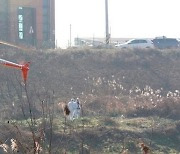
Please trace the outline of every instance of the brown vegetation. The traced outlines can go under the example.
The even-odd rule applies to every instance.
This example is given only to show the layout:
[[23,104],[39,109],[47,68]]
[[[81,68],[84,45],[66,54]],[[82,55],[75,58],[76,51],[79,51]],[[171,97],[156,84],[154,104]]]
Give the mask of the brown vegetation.
[[[80,50],[64,50],[23,52],[12,50],[6,51],[0,50],[1,58],[16,62],[31,61],[28,83],[25,87],[21,82],[21,77],[19,72],[10,68],[0,67],[0,117],[2,122],[8,121],[8,125],[0,128],[5,135],[1,138],[4,141],[8,138],[15,138],[20,144],[20,149],[27,150],[22,148],[28,146],[24,139],[30,135],[32,138],[27,141],[32,143],[33,152],[39,152],[45,149],[50,153],[51,149],[55,148],[54,144],[59,141],[62,135],[65,142],[63,142],[63,148],[68,151],[66,144],[69,140],[78,147],[79,145],[75,144],[75,140],[81,141],[82,145],[79,151],[83,149],[85,139],[90,134],[93,141],[98,141],[102,134],[103,137],[109,134],[109,138],[114,137],[113,133],[119,125],[111,119],[112,117],[129,118],[156,116],[161,118],[177,120],[174,125],[161,128],[160,125],[152,122],[151,127],[146,129],[148,135],[152,136],[157,133],[162,135],[162,133],[169,137],[175,136],[179,133],[180,107],[180,94],[179,90],[180,84],[180,50],[131,50],[124,50],[120,51],[116,50],[91,50],[87,49],[86,51]],[[67,126],[63,129],[68,129],[70,133],[74,131],[78,137],[74,139],[72,135],[63,135],[59,132],[54,132],[54,118],[59,115],[63,118],[63,111],[58,102],[66,102],[75,97],[80,97],[83,108],[83,115],[89,117],[93,117],[103,116],[107,118],[102,120],[106,126],[91,130],[92,129],[85,130],[85,123],[88,123],[88,120],[82,122],[82,132],[73,130],[74,127],[67,123]],[[23,121],[24,119],[26,124],[25,128],[17,127],[16,123],[12,123],[13,119]],[[143,131],[147,122],[139,118],[137,123],[132,128],[141,126]],[[136,143],[127,143],[131,151],[135,150]],[[40,133],[42,129],[44,134],[46,134],[46,139],[43,135],[37,142],[36,138]],[[116,131],[121,135],[120,140],[124,140],[126,137],[122,137],[125,132]],[[138,138],[138,134],[133,134],[126,132],[136,138]],[[18,138],[15,132],[22,133]],[[4,148],[4,142],[1,142],[1,147]],[[69,114],[66,108],[65,111],[65,115]],[[127,127],[133,124],[127,122]],[[112,127],[111,132],[107,127]],[[44,146],[48,143],[48,148]],[[52,140],[53,136],[57,136]],[[23,142],[26,145],[21,145]]]

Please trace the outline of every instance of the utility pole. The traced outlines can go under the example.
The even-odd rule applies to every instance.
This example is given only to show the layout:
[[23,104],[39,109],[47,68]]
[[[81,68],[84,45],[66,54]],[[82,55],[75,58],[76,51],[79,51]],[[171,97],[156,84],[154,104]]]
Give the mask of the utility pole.
[[94,48],[94,33],[93,35],[93,42],[92,43]]
[[70,40],[69,45],[71,48],[71,23],[70,26]]
[[106,41],[106,47],[108,47],[110,38],[109,29],[109,25],[108,21],[109,23],[108,18],[108,0],[105,0],[105,14],[106,28],[106,38],[105,43]]

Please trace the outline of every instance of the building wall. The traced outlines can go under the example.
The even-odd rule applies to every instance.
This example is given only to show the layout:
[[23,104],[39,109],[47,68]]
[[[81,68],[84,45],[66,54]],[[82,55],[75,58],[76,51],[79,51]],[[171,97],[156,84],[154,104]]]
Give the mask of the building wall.
[[55,47],[55,1],[53,0],[43,0],[43,40],[45,44],[49,44],[48,43],[52,46]]
[[8,39],[9,34],[8,31],[8,10],[7,12],[8,8],[8,5],[7,0],[0,0],[0,40],[2,40],[7,41]]
[[[55,12],[54,8],[55,3],[54,0],[0,0],[3,4],[7,3],[7,9],[8,15],[7,19],[8,23],[7,25],[9,25],[8,28],[9,33],[8,36],[8,41],[12,42],[16,44],[22,44],[31,45],[39,47],[41,47],[49,42],[51,42],[51,47],[54,47],[55,41],[55,26],[54,22],[55,18]],[[19,6],[23,8],[26,19],[24,19],[23,23],[25,27],[24,28],[25,32],[24,33],[24,39],[19,39],[19,29],[18,10]],[[45,6],[45,3],[47,3],[47,6]],[[47,33],[45,37],[45,32]],[[2,10],[1,8],[0,6],[0,10]],[[28,17],[28,13],[29,11],[29,15]]]

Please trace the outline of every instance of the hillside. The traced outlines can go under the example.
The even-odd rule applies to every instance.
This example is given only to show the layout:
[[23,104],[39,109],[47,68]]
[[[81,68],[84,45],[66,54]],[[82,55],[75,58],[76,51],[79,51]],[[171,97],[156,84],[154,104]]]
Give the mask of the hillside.
[[[25,61],[30,61],[30,68],[28,81],[26,86],[23,85],[20,72],[21,71],[5,67],[0,67],[0,92],[1,119],[2,123],[1,132],[6,128],[10,129],[3,136],[0,141],[8,139],[7,134],[13,131],[17,124],[22,129],[28,131],[26,119],[31,118],[36,119],[36,125],[31,125],[36,129],[41,128],[43,122],[44,128],[47,132],[47,138],[51,140],[51,135],[53,135],[53,151],[59,141],[65,145],[70,139],[72,141],[71,145],[66,145],[65,149],[70,151],[77,150],[79,145],[74,142],[78,141],[91,147],[93,153],[98,153],[98,148],[107,153],[114,153],[119,153],[123,149],[119,147],[127,148],[131,151],[135,150],[139,152],[135,142],[142,140],[150,145],[157,152],[178,152],[180,150],[177,144],[180,138],[179,134],[180,106],[180,96],[179,92],[180,82],[180,50],[120,50],[110,49],[106,50],[102,49],[71,49],[63,50],[59,49],[55,50],[24,51],[19,51],[8,49],[0,49],[0,58],[19,63]],[[84,118],[80,119],[75,125],[71,124],[65,125],[62,118],[62,110],[57,104],[60,102],[67,102],[72,98],[79,97],[83,105],[83,114]],[[96,137],[98,132],[104,143],[94,145],[95,141],[100,142]],[[49,135],[49,127],[52,131],[51,121],[54,117],[53,134]],[[7,120],[13,123],[11,127],[6,125]],[[71,131],[78,134],[78,138],[74,137]],[[114,140],[121,141],[121,144],[115,144]],[[159,140],[164,139],[169,138],[168,142]],[[64,126],[68,132],[63,133]],[[60,140],[63,136],[66,138],[64,141]],[[17,135],[10,133],[12,137]],[[92,135],[95,137],[89,140]],[[54,113],[52,118],[50,113]],[[24,133],[25,137],[29,133]],[[38,121],[42,121],[40,125]],[[164,135],[161,130],[166,133]],[[58,147],[62,150],[62,146]],[[74,145],[76,149],[71,146]],[[171,142],[171,145],[167,147]],[[44,120],[49,119],[49,121]]]
[[[86,49],[85,51],[81,50],[60,50],[45,52],[47,51],[28,52],[30,53],[19,51],[1,51],[1,58],[3,58],[15,62],[30,61],[29,86],[34,86],[35,85],[39,92],[42,88],[54,90],[57,96],[62,97],[65,93],[67,97],[79,96],[82,92],[87,94],[92,93],[93,88],[95,94],[105,96],[110,95],[108,82],[115,80],[116,85],[121,85],[127,90],[127,94],[130,89],[136,86],[143,88],[147,85],[154,89],[158,89],[163,88],[164,92],[173,91],[180,88],[180,84],[179,80],[180,76],[180,51],[176,50],[164,50],[166,51],[150,50],[145,51],[137,50],[132,51],[104,50],[94,50]],[[1,75],[0,83],[2,83],[6,80],[13,80],[14,72],[17,76],[20,74],[13,70],[1,67],[0,71]],[[97,86],[98,82],[103,83]]]
[[[84,49],[78,50],[72,50],[41,51],[26,52],[10,50],[8,51],[1,51],[1,58],[18,63],[25,61],[30,61],[30,68],[28,82],[28,88],[30,97],[35,101],[42,99],[47,99],[47,97],[53,97],[54,102],[67,101],[74,97],[78,97],[85,101],[93,103],[97,102],[105,105],[106,107],[112,101],[118,103],[126,103],[130,95],[134,96],[137,95],[145,94],[145,92],[150,90],[159,93],[162,97],[166,97],[167,93],[172,93],[176,92],[179,93],[180,81],[179,83],[180,75],[180,50],[109,50],[105,50],[101,49],[97,50]],[[22,89],[20,84],[21,80],[20,71],[5,67],[0,68],[1,103],[8,102],[15,102],[23,96]],[[141,94],[134,91],[140,88]],[[171,116],[175,116],[176,112]],[[179,112],[177,116],[180,116]]]

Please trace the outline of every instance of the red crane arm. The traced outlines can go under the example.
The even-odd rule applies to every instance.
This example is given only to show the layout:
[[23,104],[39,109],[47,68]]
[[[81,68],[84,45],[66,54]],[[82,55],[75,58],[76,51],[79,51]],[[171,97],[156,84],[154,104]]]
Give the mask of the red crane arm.
[[24,80],[24,82],[26,82],[28,74],[29,68],[29,63],[27,63],[20,65],[22,64],[18,64],[2,59],[0,59],[0,64],[3,65],[10,67],[16,68],[21,70],[22,72],[22,76]]

